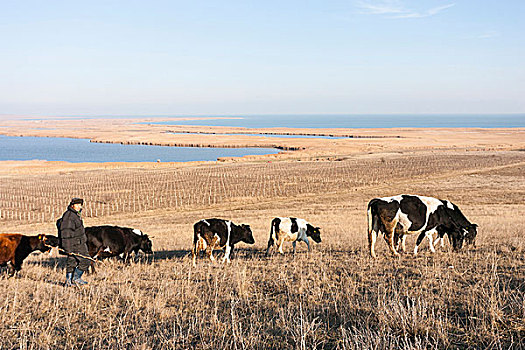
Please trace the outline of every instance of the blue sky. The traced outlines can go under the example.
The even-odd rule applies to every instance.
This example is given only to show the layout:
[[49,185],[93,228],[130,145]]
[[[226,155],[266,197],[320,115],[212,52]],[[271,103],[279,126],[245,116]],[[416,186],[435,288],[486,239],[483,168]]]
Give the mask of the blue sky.
[[0,0],[0,114],[47,115],[136,115],[349,113],[525,113],[525,1],[451,0],[431,0],[263,1],[111,1],[47,1]]

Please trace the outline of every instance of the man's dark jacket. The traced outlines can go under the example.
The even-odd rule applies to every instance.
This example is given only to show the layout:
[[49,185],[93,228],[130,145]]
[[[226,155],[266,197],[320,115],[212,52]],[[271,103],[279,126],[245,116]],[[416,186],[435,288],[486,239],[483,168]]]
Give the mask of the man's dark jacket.
[[81,217],[79,213],[71,207],[68,207],[68,210],[63,214],[59,230],[60,234],[59,236],[61,247],[68,252],[75,252],[79,250],[79,246],[81,247],[87,243],[87,239],[85,231]]

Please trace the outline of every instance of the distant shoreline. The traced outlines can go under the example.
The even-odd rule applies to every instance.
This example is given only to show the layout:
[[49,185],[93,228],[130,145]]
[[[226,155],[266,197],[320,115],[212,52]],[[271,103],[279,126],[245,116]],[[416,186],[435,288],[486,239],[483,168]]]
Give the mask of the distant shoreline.
[[166,125],[220,126],[231,127],[262,128],[274,127],[307,128],[412,128],[516,128],[525,127],[525,113],[499,113],[479,114],[465,113],[403,114],[392,114],[257,114],[235,115],[144,115],[128,116],[124,115],[58,116],[0,116],[0,121],[33,121],[38,122],[95,120],[132,120],[139,124]]
[[[513,151],[525,149],[525,128],[410,128],[406,127],[390,128],[317,128],[313,130],[302,125],[293,128],[287,127],[253,128],[221,126],[189,125],[137,124],[138,119],[81,119],[77,120],[0,120],[0,135],[87,139],[94,143],[105,143],[129,145],[146,145],[208,148],[264,148],[281,150],[275,154],[262,154],[239,156],[218,156],[220,162],[271,161],[293,160],[298,161],[329,161],[361,155],[385,153],[430,152],[441,150],[454,150],[460,152],[493,151]],[[302,135],[320,135],[331,136],[327,138],[300,137]]]

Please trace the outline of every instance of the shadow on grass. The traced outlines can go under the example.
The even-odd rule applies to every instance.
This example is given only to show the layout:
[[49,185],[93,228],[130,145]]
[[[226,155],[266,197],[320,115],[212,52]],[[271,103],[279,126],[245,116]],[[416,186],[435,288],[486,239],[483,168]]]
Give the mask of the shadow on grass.
[[[137,255],[133,255],[128,263],[117,257],[108,258],[103,260],[99,260],[95,263],[95,267],[100,264],[109,261],[117,262],[121,267],[130,266],[133,264],[151,264],[155,262],[165,261],[177,259],[191,259],[191,250],[179,249],[181,250],[162,250],[154,251],[153,254],[145,254],[141,252]],[[269,260],[283,258],[295,258],[291,252],[282,256],[276,253],[266,256],[266,249],[242,248],[236,248],[231,256],[231,260]],[[65,269],[67,256],[61,255],[54,257],[45,257],[40,260],[28,261],[24,262],[24,265],[37,265],[48,268],[55,269]],[[213,255],[217,260],[222,259],[224,255],[224,250],[214,250]],[[204,252],[200,252],[197,260],[207,260]],[[297,252],[296,257],[307,254],[309,252]]]

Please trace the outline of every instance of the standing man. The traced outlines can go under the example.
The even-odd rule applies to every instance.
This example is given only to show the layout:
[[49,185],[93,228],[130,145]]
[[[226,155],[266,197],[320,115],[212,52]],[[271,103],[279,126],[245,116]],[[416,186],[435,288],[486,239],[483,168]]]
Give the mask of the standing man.
[[74,284],[81,285],[87,284],[87,282],[81,279],[82,274],[88,269],[91,261],[81,256],[89,256],[87,245],[87,239],[81,216],[81,212],[84,200],[80,198],[73,198],[70,203],[66,211],[63,215],[60,223],[59,234],[60,245],[62,249],[69,253],[66,262],[66,279],[65,286],[70,286]]

